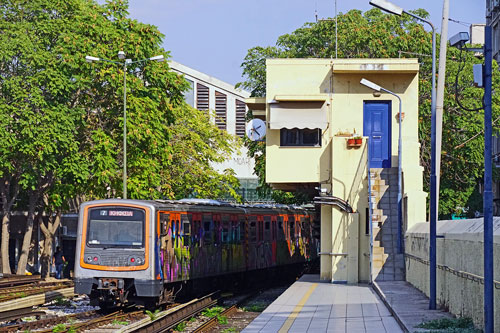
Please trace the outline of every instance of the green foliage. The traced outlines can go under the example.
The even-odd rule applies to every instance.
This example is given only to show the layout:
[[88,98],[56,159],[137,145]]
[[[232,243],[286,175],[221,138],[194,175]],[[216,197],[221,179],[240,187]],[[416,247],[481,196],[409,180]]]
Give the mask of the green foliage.
[[233,327],[228,327],[230,328],[226,328],[221,331],[223,333],[237,332],[235,331],[237,330]]
[[[131,60],[141,60],[157,55],[168,57],[169,53],[162,48],[163,36],[155,26],[141,23],[128,17],[128,1],[110,0],[101,5],[92,0],[8,0],[0,4],[0,133],[0,181],[14,186],[19,183],[24,193],[19,205],[24,207],[31,200],[40,201],[41,195],[48,195],[46,211],[65,209],[69,200],[79,196],[90,198],[120,197],[122,193],[123,159],[123,118],[124,65],[105,62],[86,63],[85,55],[118,61],[117,54],[122,49]],[[183,92],[190,87],[184,78],[170,70],[167,62],[144,61],[129,65],[126,72],[128,197],[139,199],[178,198],[189,196],[220,197],[222,193],[238,198],[234,189],[240,186],[230,169],[221,174],[215,171],[210,163],[223,161],[237,146],[233,137],[217,129],[202,112],[192,109],[184,102]]]
[[174,331],[180,332],[184,331],[185,327],[186,329],[187,324],[186,322],[182,322],[178,324],[174,327]]
[[[442,160],[439,214],[441,218],[448,217],[453,213],[466,209],[475,188],[482,178],[484,166],[483,152],[484,148],[483,125],[484,114],[482,110],[473,112],[461,109],[455,99],[455,79],[459,71],[458,88],[461,103],[468,108],[477,108],[480,104],[483,91],[472,86],[472,64],[483,62],[470,52],[461,52],[454,48],[448,48],[443,119]],[[424,189],[429,191],[430,157],[430,138],[432,41],[432,34],[424,30],[422,26],[408,15],[397,16],[384,13],[378,9],[372,9],[364,13],[358,10],[353,10],[337,16],[338,24],[338,58],[418,58],[420,64],[419,83],[419,139],[421,143],[421,164],[424,168]],[[305,58],[309,57],[330,58],[335,56],[335,20],[327,20],[305,24],[294,32],[280,36],[275,46],[267,47],[258,46],[249,50],[241,66],[247,79],[239,85],[252,91],[252,96],[263,97],[266,91],[265,58]],[[255,171],[259,178],[259,191],[270,193],[270,189],[265,183],[265,142],[249,143],[247,142],[250,156],[256,159]],[[494,131],[499,131],[500,113],[500,95],[493,94],[493,107]],[[500,85],[500,77],[498,68],[495,64],[493,75],[493,90]],[[418,9],[411,12],[425,18],[428,14],[424,9]],[[291,193],[283,198],[277,197],[285,202],[296,199]],[[437,49],[439,50],[439,36],[437,36]]]
[[221,315],[217,315],[217,319],[218,323],[222,325],[226,325],[228,322],[228,320],[226,316]]
[[422,328],[431,330],[434,332],[450,332],[479,333],[483,330],[476,329],[471,318],[455,318],[451,319],[447,318],[442,319],[437,319],[422,323],[416,326],[418,328]]
[[202,315],[206,316],[207,317],[212,318],[217,316],[225,310],[224,308],[219,306],[214,306],[216,307],[209,308],[202,311]]
[[62,324],[58,324],[53,327],[52,332],[65,332],[66,330],[66,325],[61,323]]
[[244,307],[244,311],[251,312],[261,312],[265,310],[267,306],[266,304],[262,303],[258,303],[254,304]]
[[65,297],[59,296],[54,300],[54,305],[61,306],[69,306],[71,305],[71,301]]
[[126,321],[116,319],[112,321],[112,324],[115,325],[128,325],[129,323],[130,322]]
[[157,309],[153,312],[149,310],[145,310],[146,315],[150,318],[151,322],[152,321],[156,320],[157,316],[160,311],[161,310]]

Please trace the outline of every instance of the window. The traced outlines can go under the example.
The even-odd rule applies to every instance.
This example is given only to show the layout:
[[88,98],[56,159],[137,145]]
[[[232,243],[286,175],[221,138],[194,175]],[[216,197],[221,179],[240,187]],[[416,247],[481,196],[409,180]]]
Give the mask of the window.
[[184,214],[182,214],[181,217],[182,228],[183,234],[184,246],[190,246],[191,244],[191,227],[190,229],[191,224],[188,215]]
[[226,130],[227,110],[227,96],[224,94],[217,91],[215,93],[215,101],[216,103],[215,108],[216,114],[215,123],[217,127],[221,130]]
[[212,222],[212,215],[210,214],[203,214],[203,240],[204,244],[208,245],[212,244],[212,230],[211,226]]
[[245,126],[246,120],[245,122],[246,112],[246,107],[244,102],[239,100],[236,100],[236,132],[235,134],[240,137],[244,137],[245,135]]
[[199,110],[208,110],[209,108],[209,88],[201,84],[197,83],[197,101],[196,108]]
[[280,146],[302,146],[321,147],[321,129],[300,129],[296,128],[290,129],[282,128],[280,131]]

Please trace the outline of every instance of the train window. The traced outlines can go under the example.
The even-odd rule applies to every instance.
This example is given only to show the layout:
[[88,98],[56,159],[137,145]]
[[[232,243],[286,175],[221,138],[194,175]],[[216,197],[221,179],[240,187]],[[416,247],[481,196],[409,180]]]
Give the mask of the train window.
[[238,229],[239,225],[237,220],[237,216],[236,215],[232,215],[231,217],[230,228],[230,236],[229,234],[230,239],[229,242],[232,243],[237,243],[239,238],[238,237]]
[[212,215],[210,214],[203,214],[203,245],[208,245],[212,244],[212,225],[211,227],[212,221]]
[[238,230],[239,236],[239,241],[242,242],[245,240],[245,224],[246,222],[244,214],[239,217],[239,226]]
[[285,237],[284,238],[283,216],[279,216],[277,217],[278,223],[278,238],[279,240],[283,240]]
[[288,233],[288,239],[290,240],[294,240],[295,238],[295,219],[293,216],[289,216],[288,223],[289,228]]
[[161,236],[168,234],[169,228],[170,214],[162,212],[160,214],[160,220]]
[[183,214],[182,216],[181,214],[181,218],[183,226],[183,234],[184,246],[190,246],[191,244],[191,230],[190,226],[191,226],[189,219],[187,215]]
[[221,239],[222,243],[229,243],[230,239],[229,227],[230,225],[228,221],[223,221],[222,224]]
[[87,240],[88,246],[125,247],[141,247],[144,243],[144,233],[145,213],[143,209],[123,208],[116,208],[98,208],[90,210],[89,215]]
[[250,220],[249,225],[249,241],[253,243],[255,243],[257,240],[257,217],[255,216],[250,216],[249,219]]
[[221,244],[221,227],[220,216],[214,216],[214,238],[214,245]]
[[271,233],[271,217],[269,216],[264,216],[264,240],[266,241],[270,241],[272,236]]

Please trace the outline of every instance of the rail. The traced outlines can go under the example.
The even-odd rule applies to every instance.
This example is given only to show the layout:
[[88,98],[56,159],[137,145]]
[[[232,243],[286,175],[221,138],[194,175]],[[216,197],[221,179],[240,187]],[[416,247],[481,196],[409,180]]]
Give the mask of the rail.
[[[484,285],[484,277],[469,272],[457,270],[450,267],[446,265],[437,264],[437,268],[450,273],[461,278]],[[405,254],[405,258],[411,259],[426,265],[429,265],[429,260],[424,259],[420,257],[409,254]],[[500,289],[500,281],[493,280],[493,282],[495,289]]]
[[218,303],[219,296],[219,292],[215,292],[201,298],[193,300],[187,303],[180,305],[157,314],[153,321],[148,318],[137,323],[129,328],[124,328],[118,332],[125,333],[131,332],[152,333],[168,332],[177,324],[192,317],[205,309],[215,305]]

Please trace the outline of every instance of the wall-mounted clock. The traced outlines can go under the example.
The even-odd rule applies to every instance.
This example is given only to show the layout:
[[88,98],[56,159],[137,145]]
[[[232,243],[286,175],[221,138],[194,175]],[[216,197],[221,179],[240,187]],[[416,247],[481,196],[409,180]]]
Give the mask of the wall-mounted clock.
[[256,118],[251,120],[246,124],[246,134],[251,141],[258,141],[263,139],[263,138],[266,134],[266,126],[264,121],[260,119]]

